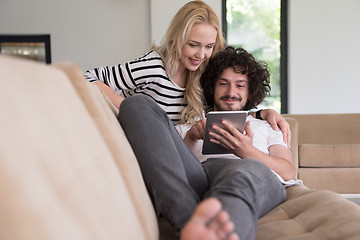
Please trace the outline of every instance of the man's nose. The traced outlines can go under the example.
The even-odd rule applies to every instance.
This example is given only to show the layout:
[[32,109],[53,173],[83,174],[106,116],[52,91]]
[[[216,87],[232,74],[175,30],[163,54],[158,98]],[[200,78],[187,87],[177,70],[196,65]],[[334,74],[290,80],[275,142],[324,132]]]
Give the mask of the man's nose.
[[236,86],[232,84],[229,84],[227,90],[227,94],[230,96],[234,96],[236,92]]

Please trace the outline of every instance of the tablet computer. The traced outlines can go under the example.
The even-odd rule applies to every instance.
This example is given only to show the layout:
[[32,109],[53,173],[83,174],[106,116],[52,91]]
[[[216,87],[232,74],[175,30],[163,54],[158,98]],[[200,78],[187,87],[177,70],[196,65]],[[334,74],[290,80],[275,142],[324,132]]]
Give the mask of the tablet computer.
[[220,145],[215,143],[210,142],[209,137],[209,132],[211,129],[211,125],[215,124],[221,127],[222,126],[221,121],[224,120],[228,121],[230,123],[234,126],[242,133],[244,132],[246,121],[247,115],[248,117],[248,112],[246,111],[215,111],[211,112],[208,112],[206,124],[205,135],[204,137],[202,153],[205,155],[210,154],[227,154],[232,153]]

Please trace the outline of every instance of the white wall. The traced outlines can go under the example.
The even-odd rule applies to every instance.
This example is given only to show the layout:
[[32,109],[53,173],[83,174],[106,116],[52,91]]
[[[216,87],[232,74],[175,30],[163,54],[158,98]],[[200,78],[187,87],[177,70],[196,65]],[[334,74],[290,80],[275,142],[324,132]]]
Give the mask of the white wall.
[[[157,44],[160,43],[173,17],[180,8],[186,3],[191,0],[150,0],[151,32],[151,40]],[[221,15],[222,17],[222,7],[221,0],[204,0],[207,4],[211,6],[219,17],[220,22],[220,26],[222,26]]]
[[[171,19],[178,9],[189,0],[77,0],[64,0],[60,1],[54,0],[0,0],[0,34],[51,34],[51,44],[52,62],[69,61],[77,63],[84,70],[105,65],[110,65],[135,59],[150,49],[153,42],[159,43],[166,30]],[[221,17],[221,0],[204,0],[216,10],[217,14]]]
[[[60,1],[50,0],[0,0],[0,34],[42,34],[51,33],[52,57],[53,62],[70,61],[77,63],[84,69],[127,61],[138,57],[144,52],[150,49],[153,40],[159,41],[164,33],[172,16],[187,0],[64,0]],[[360,0],[289,0],[289,97],[289,113],[343,113],[360,112],[359,94],[360,80],[358,69],[360,53],[360,15],[358,11],[360,7]],[[221,0],[205,0],[221,16]]]
[[289,21],[288,25],[289,37],[289,56],[288,60],[289,66],[288,70],[289,76],[289,90],[288,94],[289,100],[289,113],[301,114],[304,113],[351,113],[355,112],[360,113],[360,76],[359,72],[360,66],[360,1],[356,0],[289,0]]
[[85,69],[122,62],[134,59],[150,49],[150,23],[149,0],[60,0],[0,0],[0,34],[51,34],[51,42],[52,62],[67,61],[75,62]]

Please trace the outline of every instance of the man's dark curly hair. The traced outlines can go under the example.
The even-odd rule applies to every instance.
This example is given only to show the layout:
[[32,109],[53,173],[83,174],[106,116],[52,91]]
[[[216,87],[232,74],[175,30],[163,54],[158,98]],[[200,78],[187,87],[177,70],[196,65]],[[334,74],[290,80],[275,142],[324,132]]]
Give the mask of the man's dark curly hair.
[[249,84],[248,100],[243,109],[244,110],[250,110],[257,107],[264,99],[266,95],[269,95],[271,88],[269,84],[270,82],[270,75],[267,64],[256,60],[252,55],[242,48],[236,48],[229,46],[220,51],[210,59],[205,71],[200,80],[201,85],[203,89],[205,100],[205,107],[206,111],[213,110],[214,104],[214,92],[215,84],[225,69],[230,67],[233,68],[234,72],[244,74],[248,76]]

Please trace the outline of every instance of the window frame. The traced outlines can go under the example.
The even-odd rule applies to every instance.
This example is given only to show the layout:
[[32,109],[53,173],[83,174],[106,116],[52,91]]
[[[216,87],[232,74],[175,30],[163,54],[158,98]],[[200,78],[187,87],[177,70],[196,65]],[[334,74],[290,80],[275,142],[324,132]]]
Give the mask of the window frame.
[[[281,113],[284,114],[288,113],[288,63],[287,65],[288,57],[288,31],[287,27],[288,17],[288,0],[281,0],[280,21],[280,87],[281,91],[280,95],[281,107]],[[228,0],[222,0],[222,29],[224,37],[227,41],[227,20],[226,16],[227,11],[226,2]]]

